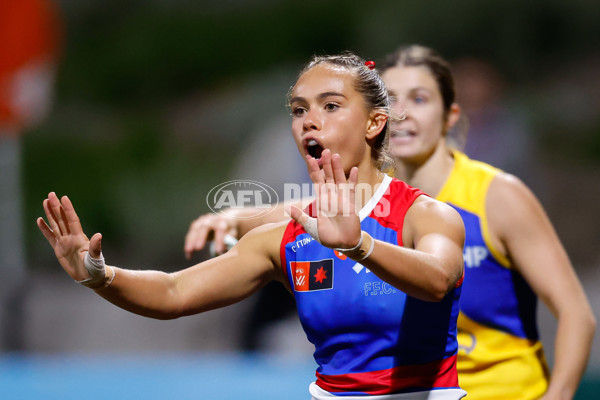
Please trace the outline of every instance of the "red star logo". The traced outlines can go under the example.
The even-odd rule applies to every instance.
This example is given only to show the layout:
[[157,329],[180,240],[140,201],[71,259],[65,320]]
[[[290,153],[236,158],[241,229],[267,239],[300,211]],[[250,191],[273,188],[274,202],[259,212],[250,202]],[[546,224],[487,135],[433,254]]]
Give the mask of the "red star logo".
[[320,267],[315,275],[315,278],[316,282],[323,283],[323,280],[327,279],[326,272],[327,271],[324,271],[323,267]]

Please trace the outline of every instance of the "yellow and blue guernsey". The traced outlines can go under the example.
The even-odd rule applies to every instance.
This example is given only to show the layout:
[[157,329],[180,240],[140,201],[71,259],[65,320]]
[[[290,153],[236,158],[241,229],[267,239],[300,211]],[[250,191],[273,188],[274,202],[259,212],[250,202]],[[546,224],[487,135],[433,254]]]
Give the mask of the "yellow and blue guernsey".
[[548,371],[536,324],[536,312],[537,298],[522,276],[516,271],[508,258],[496,250],[491,244],[485,206],[489,186],[493,178],[501,171],[487,164],[470,159],[461,152],[454,152],[455,165],[437,199],[453,206],[463,218],[466,234],[464,253],[465,273],[460,302],[460,311],[458,319],[458,337],[459,349],[457,359],[457,368],[460,386],[467,391],[468,399],[479,400],[487,399],[518,400],[537,399],[546,391],[548,383]]

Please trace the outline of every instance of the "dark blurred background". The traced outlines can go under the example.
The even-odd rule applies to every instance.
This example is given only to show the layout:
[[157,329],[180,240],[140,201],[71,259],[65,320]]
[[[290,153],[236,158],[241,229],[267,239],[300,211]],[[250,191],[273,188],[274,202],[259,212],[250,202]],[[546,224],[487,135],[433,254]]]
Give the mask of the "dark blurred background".
[[[466,152],[519,175],[539,196],[567,249],[597,314],[600,304],[600,249],[600,15],[597,1],[460,0],[337,2],[332,1],[236,0],[207,1],[177,0],[56,0],[59,43],[51,107],[43,120],[21,131],[21,196],[26,282],[11,305],[19,313],[13,319],[15,335],[5,347],[6,352],[40,353],[101,352],[237,351],[240,331],[252,299],[229,309],[173,322],[148,321],[109,306],[68,280],[34,222],[42,213],[41,203],[49,191],[70,195],[88,235],[102,231],[104,252],[109,263],[127,267],[175,270],[192,264],[183,257],[183,240],[192,219],[209,210],[204,197],[213,186],[230,179],[258,179],[280,190],[284,173],[305,168],[293,148],[285,105],[286,95],[302,65],[314,54],[326,54],[349,50],[376,61],[403,44],[417,43],[433,47],[454,64],[461,101],[472,125]],[[312,355],[296,322],[292,321],[270,342],[272,351]],[[579,399],[599,388],[600,352],[596,345]],[[552,361],[553,320],[542,306],[540,313],[542,335]],[[302,174],[284,176],[301,181]]]

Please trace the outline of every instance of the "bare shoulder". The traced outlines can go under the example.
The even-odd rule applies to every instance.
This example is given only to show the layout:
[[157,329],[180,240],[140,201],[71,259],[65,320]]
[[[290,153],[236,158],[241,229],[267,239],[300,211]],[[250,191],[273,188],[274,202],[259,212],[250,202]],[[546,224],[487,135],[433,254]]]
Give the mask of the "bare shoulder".
[[414,202],[409,209],[407,216],[408,217],[420,219],[440,219],[450,224],[457,224],[462,225],[462,220],[458,212],[454,208],[447,204],[425,195],[420,195]]
[[524,216],[534,211],[541,209],[541,204],[531,190],[517,177],[511,174],[505,173],[499,173],[492,181],[489,188],[486,200],[486,208],[489,216],[501,215],[511,217],[519,217]]
[[511,174],[502,172],[495,176],[490,185],[488,192],[488,200],[500,207],[504,206],[507,207],[519,206],[521,204],[527,205],[532,202],[539,203],[532,191],[517,177]]
[[459,241],[464,241],[464,225],[459,213],[452,207],[445,203],[424,195],[420,195],[414,202],[409,209],[406,216],[403,232],[403,239],[405,244],[413,242],[418,237],[430,233],[442,233]]
[[541,223],[546,221],[547,217],[540,202],[531,190],[516,176],[506,173],[500,173],[491,182],[486,199],[486,211],[492,236],[496,236],[502,240],[517,230],[530,224]]
[[280,247],[284,233],[289,221],[281,221],[279,222],[269,223],[256,227],[243,236],[232,250],[244,253],[249,253],[260,254],[269,260],[274,267],[275,272],[280,270]]

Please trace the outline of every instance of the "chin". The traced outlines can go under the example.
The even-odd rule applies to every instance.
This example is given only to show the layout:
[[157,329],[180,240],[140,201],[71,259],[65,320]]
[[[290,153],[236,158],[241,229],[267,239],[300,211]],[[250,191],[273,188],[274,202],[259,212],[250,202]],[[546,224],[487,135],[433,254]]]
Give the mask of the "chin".
[[403,152],[397,151],[395,152],[390,152],[391,157],[397,162],[401,162],[409,164],[420,164],[423,158],[423,155],[415,152],[411,152],[405,151]]
[[390,149],[389,152],[390,156],[394,158],[398,158],[402,159],[407,158],[411,158],[415,156],[414,152],[408,151],[408,149],[396,148],[394,149]]

